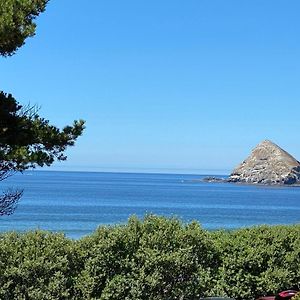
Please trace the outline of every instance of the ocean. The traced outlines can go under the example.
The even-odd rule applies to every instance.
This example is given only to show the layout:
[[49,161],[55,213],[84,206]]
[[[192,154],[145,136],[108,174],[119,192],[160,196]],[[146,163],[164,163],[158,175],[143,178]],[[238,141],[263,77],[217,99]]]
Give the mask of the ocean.
[[76,239],[91,233],[99,226],[103,224],[124,224],[132,214],[142,218],[146,214],[153,214],[167,216],[176,216],[184,222],[195,220],[201,223],[203,227],[210,230],[221,229],[231,229],[262,224],[294,224],[300,222],[300,187],[273,187],[201,182],[203,175],[157,174],[122,173],[72,172],[40,171],[28,171],[23,174],[17,174],[2,182],[0,186],[3,191],[12,188],[24,189],[24,194],[14,214],[0,217],[0,231],[24,231],[36,229],[43,229],[65,233],[68,237]]

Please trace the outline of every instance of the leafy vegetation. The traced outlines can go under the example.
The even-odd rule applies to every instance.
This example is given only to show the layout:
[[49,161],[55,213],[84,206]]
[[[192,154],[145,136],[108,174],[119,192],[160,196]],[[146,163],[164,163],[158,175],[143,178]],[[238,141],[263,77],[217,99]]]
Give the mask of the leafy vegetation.
[[85,263],[78,281],[81,294],[89,299],[95,299],[101,295],[101,299],[190,299],[196,295],[202,294],[206,291],[211,275],[211,270],[215,268],[217,259],[213,244],[208,235],[196,222],[185,226],[175,219],[165,220],[167,219],[150,216],[142,222],[135,218],[131,218],[127,226],[101,227],[91,236],[81,241],[81,249],[85,256]]
[[45,10],[48,0],[1,0],[0,5],[0,55],[7,56],[14,54],[16,50],[22,46],[27,38],[35,35],[36,25],[34,21],[37,16]]
[[[49,166],[56,160],[61,161],[67,159],[65,152],[68,146],[73,146],[76,140],[82,133],[85,127],[83,120],[76,121],[70,126],[66,126],[61,130],[55,126],[50,124],[49,121],[39,116],[35,108],[31,107],[27,108],[19,104],[13,96],[0,91],[0,182],[16,172],[21,172],[29,168]],[[22,191],[9,191],[0,196],[0,215],[8,215],[14,212],[17,203],[22,195]]]
[[300,282],[300,225],[296,226],[263,226],[229,232],[220,232],[214,233],[215,237],[215,241],[218,245],[218,251],[222,259],[222,263],[219,267],[216,285],[219,293],[235,298],[247,299],[254,296],[270,294],[286,289],[295,285]]
[[133,216],[126,225],[102,226],[91,235],[76,241],[68,239],[61,234],[39,231],[24,233],[6,233],[0,237],[0,299],[132,299],[136,300],[149,299],[197,299],[201,296],[223,295],[238,299],[255,299],[258,295],[274,294],[281,290],[297,285],[300,280],[300,226],[263,226],[227,232],[223,231],[209,232],[202,229],[196,221],[186,225],[173,218],[169,219],[161,217],[148,216],[142,221]]
[[37,166],[49,166],[56,160],[65,160],[67,155],[63,154],[68,146],[73,146],[77,138],[82,134],[84,127],[84,120],[74,121],[73,126],[66,126],[61,130],[54,126],[49,124],[49,121],[39,116],[37,112],[34,108],[25,108],[17,102],[15,98],[11,95],[0,92],[0,177],[6,177],[8,172],[22,171],[29,168],[33,168]]
[[292,299],[293,300],[300,300],[300,292],[296,294]]
[[[49,166],[56,160],[60,161],[66,159],[65,151],[67,147],[73,146],[76,140],[82,133],[85,127],[83,120],[74,121],[72,125],[66,126],[61,130],[39,115],[36,107],[28,107],[20,105],[12,95],[0,91],[0,182],[10,176],[15,172],[21,172],[26,169],[38,166]],[[48,0],[0,0],[0,56],[11,56],[23,45],[28,37],[34,36],[36,28],[35,19],[39,14],[45,11]],[[18,190],[14,191],[10,190],[0,195],[0,215],[9,215],[13,213],[19,200],[22,195],[22,190]]]
[[62,299],[70,299],[71,295],[72,281],[73,273],[76,269],[74,262],[75,255],[72,241],[68,240],[61,234],[55,234],[39,231],[24,234],[10,233],[4,235],[0,240],[0,268],[1,272],[0,279],[0,299],[49,299],[53,300]]

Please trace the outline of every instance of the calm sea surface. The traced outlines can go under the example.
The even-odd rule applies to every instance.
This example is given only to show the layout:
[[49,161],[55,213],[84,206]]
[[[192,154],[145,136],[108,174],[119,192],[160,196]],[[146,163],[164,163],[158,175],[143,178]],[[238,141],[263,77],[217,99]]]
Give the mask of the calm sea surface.
[[198,220],[206,229],[215,229],[222,228],[229,229],[260,224],[291,224],[300,222],[300,188],[282,187],[263,187],[216,183],[205,183],[196,180],[204,177],[200,175],[149,174],[113,173],[66,172],[30,171],[22,175],[18,174],[2,182],[0,186],[3,191],[10,187],[24,189],[24,195],[20,202],[16,211],[13,215],[0,217],[0,231],[16,230],[20,231],[39,228],[55,231],[65,232],[68,237],[77,238],[90,233],[101,224],[125,223],[130,215],[135,214],[141,217],[148,213],[169,216],[177,216],[184,221]]

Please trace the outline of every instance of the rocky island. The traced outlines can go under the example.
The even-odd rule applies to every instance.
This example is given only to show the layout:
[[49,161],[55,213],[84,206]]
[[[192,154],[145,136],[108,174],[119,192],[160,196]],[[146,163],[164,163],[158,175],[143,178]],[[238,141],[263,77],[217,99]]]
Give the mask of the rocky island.
[[268,140],[265,140],[256,146],[252,151],[249,157],[247,158],[233,170],[228,178],[209,177],[202,179],[207,182],[227,182],[251,184],[278,185],[300,185],[300,162],[287,152],[274,143]]
[[265,140],[256,146],[251,153],[250,156],[234,169],[227,180],[229,182],[235,182],[256,184],[285,185],[300,184],[300,163],[292,156],[284,150],[274,143],[268,140]]

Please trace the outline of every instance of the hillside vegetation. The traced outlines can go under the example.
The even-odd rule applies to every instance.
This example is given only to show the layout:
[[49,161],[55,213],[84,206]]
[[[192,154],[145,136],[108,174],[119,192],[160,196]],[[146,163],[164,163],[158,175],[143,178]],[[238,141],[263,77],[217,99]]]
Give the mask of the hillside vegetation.
[[119,299],[197,299],[201,296],[210,296],[217,295],[228,296],[238,299],[254,299],[259,295],[272,294],[300,283],[300,225],[288,226],[262,226],[231,231],[205,231],[196,221],[186,225],[177,219],[152,216],[146,216],[144,221],[132,216],[126,225],[101,226],[92,234],[79,240],[70,240],[63,235],[44,231],[35,231],[22,234],[18,233],[5,233],[0,238],[0,299],[48,299]]

